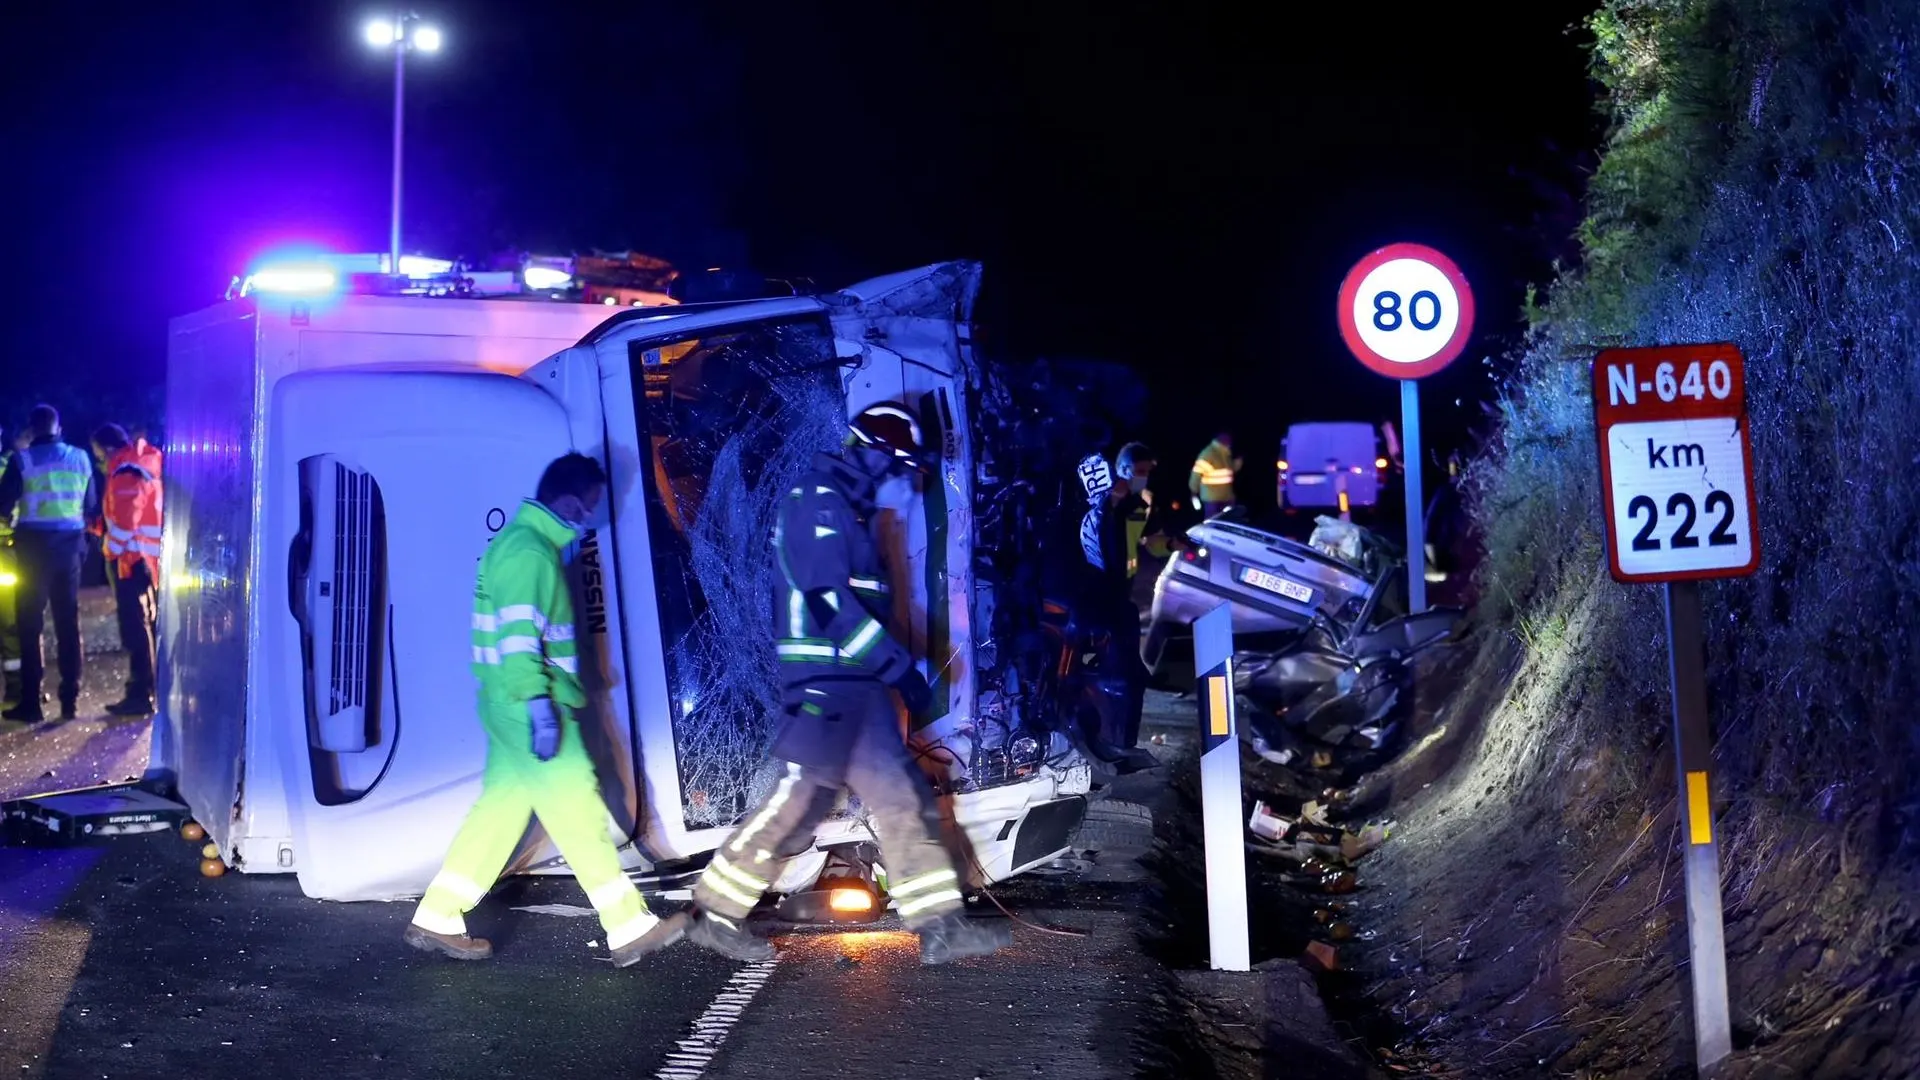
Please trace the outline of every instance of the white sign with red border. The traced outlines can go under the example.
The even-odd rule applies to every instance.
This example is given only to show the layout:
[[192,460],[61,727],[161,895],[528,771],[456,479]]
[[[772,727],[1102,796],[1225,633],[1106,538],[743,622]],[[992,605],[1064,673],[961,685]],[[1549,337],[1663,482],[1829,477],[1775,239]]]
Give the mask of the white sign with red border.
[[1378,373],[1397,380],[1419,380],[1445,368],[1461,354],[1470,336],[1474,319],[1474,300],[1464,275],[1453,261],[1435,249],[1418,244],[1398,243],[1379,248],[1359,261],[1348,273],[1339,292],[1338,320],[1345,343],[1362,364]]
[[1749,576],[1759,568],[1760,550],[1746,409],[1744,359],[1736,345],[1714,344],[1605,350],[1596,357],[1592,374],[1609,561],[1614,579],[1632,584]]

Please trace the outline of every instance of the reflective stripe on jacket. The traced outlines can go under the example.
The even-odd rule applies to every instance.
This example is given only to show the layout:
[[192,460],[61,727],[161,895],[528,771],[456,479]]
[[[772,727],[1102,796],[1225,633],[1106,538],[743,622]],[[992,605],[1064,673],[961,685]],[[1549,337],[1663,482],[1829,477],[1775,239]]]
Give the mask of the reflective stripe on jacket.
[[1216,440],[1210,443],[1197,458],[1190,475],[1189,488],[1192,493],[1207,503],[1230,503],[1235,501],[1234,491],[1235,463],[1230,449]]
[[105,551],[109,564],[116,568],[119,579],[131,578],[135,567],[145,562],[152,582],[159,581],[163,517],[160,451],[143,439],[139,439],[114,454],[107,466],[107,481],[103,498]]
[[574,529],[537,501],[524,500],[512,521],[492,540],[479,566],[471,623],[473,670],[486,700],[513,703],[544,697],[574,709],[588,703],[579,675],[573,605],[562,563],[562,551],[577,539]]
[[15,455],[16,467],[21,470],[22,487],[18,525],[22,528],[39,529],[78,530],[85,528],[88,492],[94,475],[93,463],[87,452],[78,447],[59,441],[48,441],[31,446]]
[[803,475],[778,508],[773,538],[780,578],[776,587],[775,642],[784,680],[790,685],[814,678],[864,678],[892,684],[913,663],[909,651],[886,632],[882,620],[887,617],[885,576],[867,526],[838,488],[827,463],[817,461],[814,469]]

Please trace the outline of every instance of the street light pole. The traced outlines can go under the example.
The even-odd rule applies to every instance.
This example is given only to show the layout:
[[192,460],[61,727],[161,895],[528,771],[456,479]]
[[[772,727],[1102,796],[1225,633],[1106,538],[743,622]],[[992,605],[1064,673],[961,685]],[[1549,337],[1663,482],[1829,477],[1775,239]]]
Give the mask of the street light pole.
[[405,66],[407,47],[404,14],[396,14],[393,37],[394,70],[393,157],[390,234],[388,274],[400,273],[402,198],[403,188],[403,145]]
[[392,182],[388,274],[400,274],[404,163],[404,113],[406,62],[407,54],[414,50],[430,53],[438,51],[442,40],[439,29],[423,24],[416,13],[402,9],[396,12],[392,21],[376,20],[367,24],[365,33],[368,44],[377,48],[390,48],[393,53],[394,66]]

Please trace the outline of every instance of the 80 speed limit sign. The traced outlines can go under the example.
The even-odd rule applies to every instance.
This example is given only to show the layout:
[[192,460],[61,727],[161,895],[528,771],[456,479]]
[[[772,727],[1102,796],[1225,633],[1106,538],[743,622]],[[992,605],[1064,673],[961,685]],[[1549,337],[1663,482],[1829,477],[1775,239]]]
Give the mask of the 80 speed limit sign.
[[1446,255],[1425,245],[1398,243],[1380,248],[1358,262],[1346,275],[1339,294],[1339,324],[1346,344],[1360,362],[1377,373],[1399,380],[1419,380],[1442,370],[1461,354],[1470,336],[1474,319],[1474,301],[1463,272]]
[[1744,358],[1735,345],[1718,344],[1604,350],[1593,365],[1594,400],[1610,562],[1615,580],[1634,583],[1748,576],[1758,569],[1760,555],[1745,404]]

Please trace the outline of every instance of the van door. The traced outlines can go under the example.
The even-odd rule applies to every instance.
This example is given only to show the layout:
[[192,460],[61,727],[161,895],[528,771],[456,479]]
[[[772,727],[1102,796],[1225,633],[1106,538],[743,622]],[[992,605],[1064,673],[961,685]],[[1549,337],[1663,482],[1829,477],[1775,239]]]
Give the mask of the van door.
[[432,876],[479,789],[486,741],[475,717],[470,618],[475,571],[488,543],[534,489],[544,466],[571,447],[560,403],[531,383],[491,373],[324,371],[289,376],[276,385],[268,417],[270,440],[262,550],[261,651],[266,669],[251,739],[269,741],[278,753],[293,836],[294,867],[306,895],[343,901],[418,896]]

